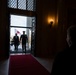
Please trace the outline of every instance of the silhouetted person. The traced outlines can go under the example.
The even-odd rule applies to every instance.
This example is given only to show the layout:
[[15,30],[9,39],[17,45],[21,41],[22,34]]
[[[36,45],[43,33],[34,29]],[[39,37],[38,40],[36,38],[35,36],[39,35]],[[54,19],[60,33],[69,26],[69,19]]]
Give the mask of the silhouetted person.
[[27,36],[25,33],[25,31],[23,31],[23,33],[20,38],[20,41],[22,41],[22,50],[26,52],[26,48]]
[[17,32],[13,38],[14,45],[16,52],[18,50],[19,42],[19,35],[18,37]]
[[76,59],[76,26],[70,26],[67,30],[67,39],[66,39],[68,44],[68,48],[67,48],[63,51],[58,54],[55,59],[53,63],[51,74],[52,75],[75,75],[74,72],[75,74],[75,70],[76,66],[75,68],[76,62],[75,63]]

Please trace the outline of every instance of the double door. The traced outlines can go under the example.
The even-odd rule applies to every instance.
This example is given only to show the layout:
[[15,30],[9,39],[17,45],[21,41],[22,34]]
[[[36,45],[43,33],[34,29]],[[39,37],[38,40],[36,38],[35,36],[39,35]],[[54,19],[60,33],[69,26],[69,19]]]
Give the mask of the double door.
[[12,42],[13,38],[16,32],[19,37],[19,41],[20,39],[20,37],[23,33],[23,31],[27,32],[24,34],[26,34],[28,38],[28,42],[26,42],[26,53],[33,53],[34,55],[35,47],[35,41],[36,27],[36,18],[34,17],[23,16],[17,15],[10,15],[10,53],[23,53],[22,48],[22,44],[20,40],[20,44],[18,46],[18,51],[15,51],[15,48]]

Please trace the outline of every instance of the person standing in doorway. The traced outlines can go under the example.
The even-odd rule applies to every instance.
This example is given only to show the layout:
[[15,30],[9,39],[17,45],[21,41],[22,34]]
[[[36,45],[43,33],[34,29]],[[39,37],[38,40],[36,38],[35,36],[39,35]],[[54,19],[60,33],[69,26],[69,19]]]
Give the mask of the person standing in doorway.
[[18,37],[17,32],[13,38],[14,45],[16,52],[18,50],[19,42],[19,35]]
[[25,35],[25,31],[22,32],[24,33],[20,36],[20,40],[22,43],[22,50],[25,51],[26,54],[26,43],[28,39],[26,33]]

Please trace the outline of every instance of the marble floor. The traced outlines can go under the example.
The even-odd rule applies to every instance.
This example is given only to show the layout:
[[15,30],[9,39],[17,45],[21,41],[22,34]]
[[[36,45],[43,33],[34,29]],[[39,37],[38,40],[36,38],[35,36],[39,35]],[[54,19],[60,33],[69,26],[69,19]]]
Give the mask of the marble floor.
[[9,63],[9,59],[5,60],[0,61],[0,75],[8,75]]

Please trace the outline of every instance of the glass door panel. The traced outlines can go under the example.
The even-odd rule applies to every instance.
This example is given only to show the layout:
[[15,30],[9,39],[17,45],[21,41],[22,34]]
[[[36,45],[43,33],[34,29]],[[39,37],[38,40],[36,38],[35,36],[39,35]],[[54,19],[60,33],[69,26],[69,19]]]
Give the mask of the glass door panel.
[[[15,52],[13,42],[12,43],[13,39],[13,38],[16,32],[19,37],[19,40],[22,33],[23,35],[23,31],[27,32],[24,34],[26,34],[28,38],[28,42],[26,44],[26,51],[32,50],[31,49],[31,29],[29,28],[22,28],[10,27],[10,52]],[[20,43],[18,47],[18,52],[22,52],[22,43]]]

